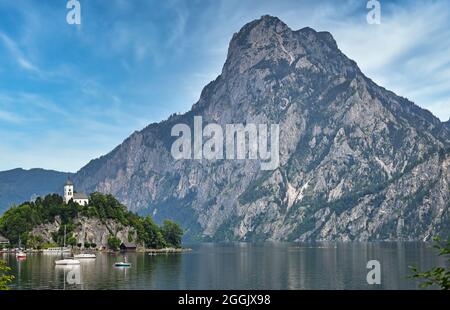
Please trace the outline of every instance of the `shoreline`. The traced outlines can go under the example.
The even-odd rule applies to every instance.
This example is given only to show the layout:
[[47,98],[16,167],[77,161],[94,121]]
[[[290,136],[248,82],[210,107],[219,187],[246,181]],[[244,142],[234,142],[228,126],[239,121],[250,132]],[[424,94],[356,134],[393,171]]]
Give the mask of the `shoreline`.
[[[129,252],[159,254],[183,253],[187,252],[191,252],[193,250],[190,248],[164,248],[160,249],[138,248],[139,249],[128,251],[119,251],[92,249],[83,251],[83,250],[74,249],[66,253],[81,253],[85,252],[92,253],[114,253]],[[41,250],[33,249],[22,250],[26,253],[44,253],[44,250],[40,249]],[[19,251],[16,249],[10,249],[6,250],[4,249],[0,249],[0,253],[15,253]],[[61,254],[60,252],[56,252],[52,254]]]
[[142,252],[147,253],[158,254],[181,253],[190,252],[193,250],[190,248],[163,248],[161,249],[144,249],[136,251],[138,252]]

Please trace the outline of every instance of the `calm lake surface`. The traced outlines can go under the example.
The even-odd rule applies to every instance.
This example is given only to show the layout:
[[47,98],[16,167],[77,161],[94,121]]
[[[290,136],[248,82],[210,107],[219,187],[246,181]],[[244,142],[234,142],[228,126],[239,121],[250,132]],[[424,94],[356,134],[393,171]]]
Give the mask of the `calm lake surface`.
[[[204,243],[187,245],[193,251],[180,254],[161,254],[152,256],[144,253],[125,253],[132,264],[131,268],[117,268],[113,266],[114,262],[123,260],[123,254],[115,254],[97,253],[97,259],[82,261],[79,267],[55,267],[54,261],[61,256],[48,254],[29,254],[26,260],[18,261],[13,254],[0,254],[0,259],[6,260],[16,278],[13,284],[13,289],[417,289],[417,282],[407,278],[410,273],[408,266],[416,265],[425,270],[438,265],[445,266],[445,259],[439,258],[430,243],[406,242],[382,242],[378,243],[316,243],[312,244],[280,243]],[[375,259],[381,263],[381,285],[368,285],[366,281],[367,270],[366,265],[368,261]]]

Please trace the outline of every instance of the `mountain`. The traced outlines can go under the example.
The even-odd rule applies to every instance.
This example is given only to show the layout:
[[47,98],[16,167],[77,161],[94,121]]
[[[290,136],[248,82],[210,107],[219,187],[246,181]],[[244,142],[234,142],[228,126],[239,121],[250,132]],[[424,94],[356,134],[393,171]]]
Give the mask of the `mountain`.
[[21,203],[29,200],[34,196],[42,196],[54,192],[61,192],[63,184],[71,174],[57,171],[40,169],[34,169],[26,170],[19,168],[0,172],[0,214],[7,210],[11,205]]
[[[204,88],[199,99],[188,112],[151,125],[133,134],[110,153],[89,163],[73,177],[80,189],[87,192],[98,191],[113,194],[132,210],[152,214],[158,222],[167,217],[182,223],[191,239],[230,240],[360,240],[429,239],[436,234],[449,234],[450,128],[428,111],[378,85],[364,75],[355,63],[341,52],[331,34],[307,28],[294,31],[276,17],[265,16],[247,24],[233,36],[221,74]],[[223,125],[233,123],[280,124],[280,166],[272,171],[261,170],[259,160],[174,160],[170,152],[174,140],[170,131],[175,124],[184,123],[192,127],[194,116],[203,116],[203,124],[212,123]]]

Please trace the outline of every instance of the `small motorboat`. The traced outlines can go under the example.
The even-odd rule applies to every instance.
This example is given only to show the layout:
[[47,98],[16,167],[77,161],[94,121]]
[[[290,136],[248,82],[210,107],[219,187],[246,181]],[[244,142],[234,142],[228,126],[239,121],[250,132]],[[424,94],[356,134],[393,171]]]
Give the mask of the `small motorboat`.
[[96,255],[95,254],[85,253],[80,253],[82,254],[78,254],[74,255],[74,259],[95,259],[96,257]]
[[60,259],[62,260],[57,260],[55,261],[55,265],[80,265],[80,261],[75,259]]
[[113,265],[116,267],[131,267],[131,262],[130,264],[127,260],[127,257],[124,257],[124,261],[120,262],[117,262]]

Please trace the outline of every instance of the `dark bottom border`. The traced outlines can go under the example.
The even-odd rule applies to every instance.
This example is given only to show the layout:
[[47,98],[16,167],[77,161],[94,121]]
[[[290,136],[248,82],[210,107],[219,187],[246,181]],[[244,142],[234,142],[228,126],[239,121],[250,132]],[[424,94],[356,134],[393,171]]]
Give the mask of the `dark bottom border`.
[[[427,306],[447,308],[450,304],[450,296],[449,291],[7,291],[0,293],[0,301],[1,309],[27,305],[38,308],[47,307],[67,309],[67,308],[90,309],[95,306],[105,308],[119,308],[126,309],[138,305],[143,306],[147,309],[152,308],[180,306],[181,304],[196,302],[196,308],[205,308],[212,309],[220,307],[226,307],[233,308],[238,307],[267,308],[287,306],[300,306],[300,309],[311,309],[311,307],[326,307],[333,309],[338,306],[348,306],[360,309],[379,307],[397,307],[404,309],[410,307]],[[206,297],[210,298],[211,304],[206,308]]]

